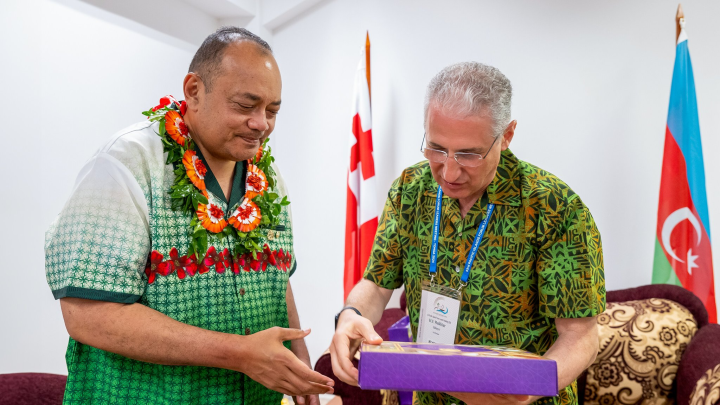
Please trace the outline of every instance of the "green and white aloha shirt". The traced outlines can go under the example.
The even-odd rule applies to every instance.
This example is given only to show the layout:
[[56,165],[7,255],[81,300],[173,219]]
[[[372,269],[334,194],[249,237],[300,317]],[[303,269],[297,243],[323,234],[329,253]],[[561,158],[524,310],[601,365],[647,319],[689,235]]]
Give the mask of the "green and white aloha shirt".
[[[183,323],[219,332],[247,335],[276,326],[287,327],[286,289],[289,277],[295,269],[290,206],[284,207],[279,225],[273,229],[263,229],[264,241],[274,253],[282,250],[285,261],[274,266],[268,263],[253,269],[240,267],[232,256],[233,236],[209,235],[210,258],[194,270],[185,256],[189,243],[188,232],[192,215],[172,210],[168,192],[175,178],[172,165],[167,165],[157,125],[145,122],[130,127],[118,133],[89,160],[80,173],[70,198],[46,234],[46,277],[55,298],[73,297],[123,303],[141,303]],[[80,343],[70,338],[66,356],[69,374],[64,400],[64,404],[280,404],[283,395],[268,389],[239,372],[215,368],[157,365],[134,360]],[[246,162],[238,162],[229,202],[209,168],[205,180],[210,202],[223,210],[227,218],[242,201],[245,193]],[[157,273],[158,263],[171,261],[173,272],[164,276]],[[278,172],[275,192],[282,197],[287,194],[281,177]],[[210,342],[186,342],[179,350],[193,350],[194,346]]]
[[[444,196],[438,245],[436,282],[458,289],[462,271],[478,227],[486,214],[488,203],[497,204],[473,264],[467,285],[463,290],[456,343],[510,346],[543,355],[558,338],[554,318],[595,317],[605,310],[605,285],[600,234],[589,211],[578,195],[554,175],[516,158],[509,149],[502,153],[496,175],[483,196],[463,218],[457,200]],[[417,336],[422,280],[428,280],[433,223],[438,184],[433,178],[428,161],[406,168],[392,186],[380,221],[365,277],[383,288],[394,289],[405,285],[408,308],[413,336]],[[559,391],[559,396],[540,398],[536,404],[578,404],[576,382]],[[420,405],[459,404],[463,402],[443,393],[418,392],[414,403]]]

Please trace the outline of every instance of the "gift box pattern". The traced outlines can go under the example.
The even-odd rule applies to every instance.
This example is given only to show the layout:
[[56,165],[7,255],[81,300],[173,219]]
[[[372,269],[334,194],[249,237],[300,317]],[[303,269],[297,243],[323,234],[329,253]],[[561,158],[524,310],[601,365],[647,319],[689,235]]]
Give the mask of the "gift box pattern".
[[483,346],[423,344],[405,342],[384,342],[380,345],[362,345],[359,366],[359,386],[364,389],[388,389],[406,391],[473,392],[506,394],[553,396],[558,395],[556,361],[546,359],[534,354],[514,348]]

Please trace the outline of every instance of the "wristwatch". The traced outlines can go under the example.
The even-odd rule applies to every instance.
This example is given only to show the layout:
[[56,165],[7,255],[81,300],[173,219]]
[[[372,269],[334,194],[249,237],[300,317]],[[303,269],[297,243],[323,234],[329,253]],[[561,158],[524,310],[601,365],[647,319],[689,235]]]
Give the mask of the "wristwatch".
[[351,310],[358,314],[360,316],[362,316],[361,312],[357,309],[351,306],[347,306],[343,308],[335,315],[335,330],[337,327],[339,317],[343,311],[347,310]]

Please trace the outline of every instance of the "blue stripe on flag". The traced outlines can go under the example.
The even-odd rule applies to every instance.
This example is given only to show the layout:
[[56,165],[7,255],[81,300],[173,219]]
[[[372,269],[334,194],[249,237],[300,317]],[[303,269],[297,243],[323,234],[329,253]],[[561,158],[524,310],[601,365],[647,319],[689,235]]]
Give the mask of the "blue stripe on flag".
[[689,188],[693,202],[708,235],[710,237],[709,219],[705,181],[704,166],[694,79],[691,61],[686,40],[677,45],[675,63],[674,67],[668,115],[668,128],[674,137],[682,152],[686,163]]

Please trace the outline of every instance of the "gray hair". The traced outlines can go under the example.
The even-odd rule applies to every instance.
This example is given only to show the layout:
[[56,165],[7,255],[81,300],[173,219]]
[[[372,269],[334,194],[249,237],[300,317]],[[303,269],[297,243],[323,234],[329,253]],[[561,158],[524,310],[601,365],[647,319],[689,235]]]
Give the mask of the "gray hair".
[[424,112],[424,119],[427,124],[428,109],[431,103],[439,105],[444,112],[448,112],[454,116],[465,117],[472,115],[483,115],[489,112],[493,120],[493,131],[496,138],[502,135],[504,130],[511,120],[511,109],[512,87],[510,82],[504,74],[497,68],[476,62],[464,62],[451,65],[445,68],[433,77],[428,86],[425,99]]

